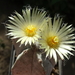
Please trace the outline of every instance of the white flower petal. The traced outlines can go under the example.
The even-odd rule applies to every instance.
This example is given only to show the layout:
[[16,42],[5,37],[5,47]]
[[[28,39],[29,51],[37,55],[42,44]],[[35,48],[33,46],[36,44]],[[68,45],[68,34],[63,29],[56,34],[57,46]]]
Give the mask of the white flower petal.
[[61,48],[59,48],[59,51],[62,53],[67,54],[70,53],[68,54],[73,55],[71,52],[65,49]]
[[59,50],[56,50],[56,51],[62,60],[64,59],[63,55],[62,54]]
[[33,42],[31,36],[29,39],[29,43],[31,46],[32,42]]
[[50,58],[52,58],[53,53],[53,49],[50,49]]
[[24,23],[24,20],[22,16],[17,12],[15,10],[15,13],[22,23],[23,21]]
[[53,57],[55,61],[56,64],[57,62],[57,56],[55,50],[51,50],[53,51]]
[[70,44],[75,43],[75,41],[70,41],[72,40],[68,41],[64,41],[61,43],[66,44]]
[[29,38],[27,38],[27,40],[25,42],[25,47],[29,42]]
[[36,40],[32,38],[32,40],[33,44],[37,42]]
[[71,51],[73,49],[71,48],[75,48],[74,47],[70,45],[63,44],[59,46],[61,47],[59,48],[63,48]]
[[46,57],[48,57],[50,55],[50,51],[48,49],[48,52],[46,48],[45,52],[46,50]]
[[21,44],[24,44],[25,40],[26,42],[27,37],[23,37],[21,40]]

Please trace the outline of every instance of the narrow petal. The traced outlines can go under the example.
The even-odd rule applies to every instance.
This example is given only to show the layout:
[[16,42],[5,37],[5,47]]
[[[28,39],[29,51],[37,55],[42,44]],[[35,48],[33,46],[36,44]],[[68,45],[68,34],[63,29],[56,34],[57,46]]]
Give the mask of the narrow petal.
[[60,47],[68,50],[72,50],[73,47],[74,49],[74,47],[70,45],[63,44],[61,45],[60,46]]
[[50,55],[50,51],[49,50],[45,50],[46,52],[46,57],[48,57]]
[[50,49],[50,58],[52,58],[53,53],[53,49]]
[[55,61],[56,64],[57,62],[57,56],[55,50],[53,50],[53,57]]
[[60,51],[58,50],[56,50],[56,51],[62,60],[64,59],[64,58]]

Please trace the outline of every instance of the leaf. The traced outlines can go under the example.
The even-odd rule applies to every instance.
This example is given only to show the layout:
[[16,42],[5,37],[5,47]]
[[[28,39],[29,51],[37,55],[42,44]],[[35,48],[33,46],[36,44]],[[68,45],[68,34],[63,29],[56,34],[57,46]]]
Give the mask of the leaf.
[[45,75],[45,73],[44,69],[38,61],[36,53],[36,49],[32,50],[34,49],[30,49],[28,50],[24,50],[20,55],[20,56],[16,61],[12,68],[12,75]]

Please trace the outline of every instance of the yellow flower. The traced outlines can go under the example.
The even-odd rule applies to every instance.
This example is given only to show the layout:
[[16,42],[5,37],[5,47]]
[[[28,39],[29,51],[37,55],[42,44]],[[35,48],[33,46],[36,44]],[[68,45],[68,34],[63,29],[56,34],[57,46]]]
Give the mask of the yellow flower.
[[10,23],[6,24],[9,32],[7,35],[12,36],[12,39],[16,38],[20,38],[16,41],[19,42],[21,42],[21,44],[24,44],[24,42],[26,46],[29,42],[30,46],[33,42],[33,44],[36,43],[36,40],[37,42],[39,37],[40,39],[39,33],[40,35],[40,31],[44,28],[43,27],[47,22],[46,12],[38,9],[39,8],[33,8],[33,9],[25,7],[27,8],[22,10],[23,16],[22,16],[17,12],[16,11],[14,16],[13,14],[10,18],[9,16],[10,20],[8,20],[9,22]]
[[41,49],[45,49],[46,55],[46,57],[54,58],[55,62],[57,62],[58,58],[57,60],[58,55],[63,61],[64,57],[64,56],[68,59],[69,59],[68,54],[72,55],[74,55],[70,52],[73,51],[74,46],[73,45],[75,42],[75,38],[73,33],[74,29],[73,30],[72,25],[68,25],[64,23],[62,23],[62,18],[55,16],[53,22],[51,18],[49,20],[48,24],[45,28],[43,32],[41,34],[41,38],[43,39],[39,40],[39,41],[41,45],[40,49],[41,47]]

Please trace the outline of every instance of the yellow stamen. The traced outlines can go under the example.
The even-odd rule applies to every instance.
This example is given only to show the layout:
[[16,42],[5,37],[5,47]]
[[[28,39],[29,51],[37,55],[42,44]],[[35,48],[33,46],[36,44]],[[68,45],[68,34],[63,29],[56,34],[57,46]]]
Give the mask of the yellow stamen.
[[36,34],[36,27],[34,25],[30,25],[26,27],[25,30],[24,30],[27,36],[32,37]]
[[51,36],[53,37],[48,37],[47,39],[47,43],[50,47],[51,48],[56,48],[54,49],[58,48],[59,44],[59,40],[57,36]]

